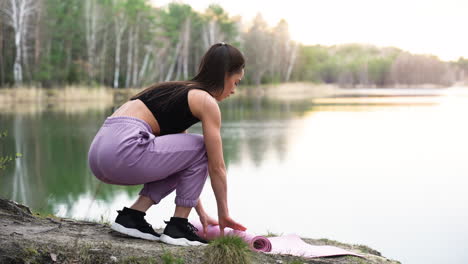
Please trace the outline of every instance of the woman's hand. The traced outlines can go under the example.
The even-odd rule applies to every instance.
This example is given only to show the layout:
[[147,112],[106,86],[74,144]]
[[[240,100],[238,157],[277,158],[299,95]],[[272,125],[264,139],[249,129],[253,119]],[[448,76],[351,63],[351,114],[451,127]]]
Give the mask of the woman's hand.
[[216,225],[220,224],[213,218],[209,216],[205,213],[203,213],[199,215],[199,217],[200,221],[203,227],[203,235],[205,239],[207,236],[207,226],[210,225]]
[[229,227],[235,230],[244,231],[247,229],[247,228],[232,219],[231,217],[227,216],[218,216],[220,232],[221,236],[224,236],[224,228]]

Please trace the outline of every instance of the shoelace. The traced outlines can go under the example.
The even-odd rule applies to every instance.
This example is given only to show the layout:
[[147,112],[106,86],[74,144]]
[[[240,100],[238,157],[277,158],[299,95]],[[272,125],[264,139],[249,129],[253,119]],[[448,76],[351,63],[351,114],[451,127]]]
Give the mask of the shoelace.
[[[142,221],[138,223],[137,224],[138,227],[148,227],[152,229],[152,225],[148,223],[144,217],[142,217],[141,221],[142,219]],[[119,210],[117,211],[119,215],[123,213],[121,212],[123,211]]]
[[189,221],[187,224],[187,225],[189,229],[192,233],[197,234],[195,233],[199,230],[197,228],[193,226]]
[[152,228],[152,225],[150,224],[143,218],[143,221],[142,221],[145,227],[146,226]]
[[142,217],[141,222],[140,221],[137,225],[141,227],[147,227],[152,228],[152,225],[147,222],[145,218],[143,218]]

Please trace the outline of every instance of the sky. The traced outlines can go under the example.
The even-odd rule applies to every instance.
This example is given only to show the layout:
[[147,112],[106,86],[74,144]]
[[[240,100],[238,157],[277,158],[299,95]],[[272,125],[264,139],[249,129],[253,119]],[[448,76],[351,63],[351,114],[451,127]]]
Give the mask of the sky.
[[[348,43],[357,43],[370,44],[378,46],[394,46],[418,54],[433,54],[444,60],[456,60],[462,56],[468,59],[468,0],[322,0],[289,0],[285,1],[257,0],[177,0],[176,2],[190,4],[195,10],[203,12],[210,4],[215,3],[221,5],[230,16],[240,15],[244,23],[249,23],[259,11],[270,26],[276,25],[282,18],[288,22],[292,40],[308,45],[332,45]],[[172,0],[149,0],[156,6],[162,6],[172,2]]]

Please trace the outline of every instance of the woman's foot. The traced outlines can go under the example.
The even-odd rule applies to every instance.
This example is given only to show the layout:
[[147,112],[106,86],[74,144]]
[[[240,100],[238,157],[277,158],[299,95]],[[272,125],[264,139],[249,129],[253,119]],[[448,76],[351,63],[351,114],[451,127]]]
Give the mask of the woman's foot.
[[136,210],[125,207],[122,211],[117,211],[118,215],[114,223],[113,222],[110,228],[120,233],[130,236],[149,240],[158,241],[160,240],[160,234],[156,233],[150,224],[145,221],[144,217],[146,213]]
[[172,217],[169,222],[166,221],[167,226],[165,228],[163,233],[160,238],[161,241],[171,245],[186,246],[207,245],[208,243],[207,241],[199,237],[196,233],[197,230],[191,223],[190,224],[186,218]]

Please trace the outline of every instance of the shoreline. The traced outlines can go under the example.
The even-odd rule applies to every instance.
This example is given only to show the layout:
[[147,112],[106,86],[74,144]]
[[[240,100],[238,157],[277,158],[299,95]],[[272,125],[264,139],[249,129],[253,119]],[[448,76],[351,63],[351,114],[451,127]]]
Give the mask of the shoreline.
[[[52,216],[42,216],[32,213],[28,207],[11,201],[0,198],[0,263],[96,263],[180,263],[178,262],[157,262],[165,256],[169,255],[181,260],[185,264],[203,263],[203,247],[179,247],[156,242],[132,238],[121,235],[111,230],[108,224],[77,220]],[[305,242],[315,245],[330,245],[339,247],[365,256],[365,258],[350,256],[343,256],[307,259],[288,255],[280,255],[252,252],[252,263],[281,263],[286,264],[295,263],[348,264],[399,264],[400,262],[383,257],[379,252],[364,245],[352,245],[326,239],[315,239],[303,238]]]
[[[237,90],[236,95],[249,96],[260,96],[277,97],[287,95],[297,95],[317,97],[322,97],[332,95],[338,95],[356,93],[371,93],[384,94],[390,91],[408,91],[405,93],[424,94],[433,91],[440,91],[455,87],[464,87],[468,88],[466,85],[457,85],[449,87],[444,87],[427,84],[428,85],[408,86],[397,86],[381,88],[377,87],[362,86],[353,88],[342,88],[335,84],[318,84],[306,82],[289,82],[291,83],[267,84],[263,84],[257,87],[251,86],[242,86]],[[97,87],[83,86],[67,86],[63,88],[48,88],[28,87],[9,88],[0,88],[0,103],[7,103],[11,102],[18,103],[26,103],[59,102],[67,102],[100,101],[103,99],[123,100],[140,91],[145,88],[129,88],[115,89],[101,86]]]
[[[287,102],[294,102],[308,100],[318,104],[349,103],[359,103],[369,98],[377,102],[387,101],[399,103],[399,99],[394,100],[391,98],[403,97],[403,103],[410,102],[411,98],[422,97],[436,97],[441,95],[454,94],[461,90],[460,94],[468,96],[468,87],[464,86],[440,88],[428,86],[422,86],[418,88],[371,88],[367,87],[355,88],[341,88],[335,85],[319,84],[297,82],[268,85],[264,85],[257,87],[241,87],[232,98],[241,97],[265,97],[269,99]],[[60,89],[46,89],[31,87],[7,88],[0,89],[0,112],[5,113],[35,113],[49,110],[70,113],[84,112],[90,110],[105,110],[123,103],[143,88],[116,89],[101,87],[86,87],[70,86]],[[421,99],[417,98],[416,103]]]

